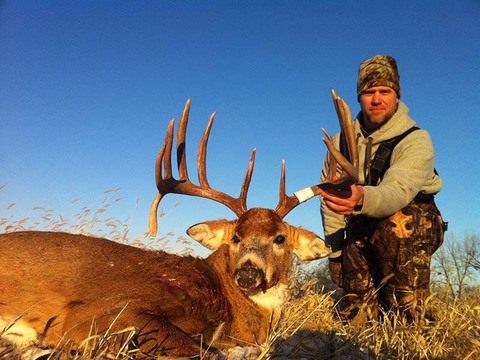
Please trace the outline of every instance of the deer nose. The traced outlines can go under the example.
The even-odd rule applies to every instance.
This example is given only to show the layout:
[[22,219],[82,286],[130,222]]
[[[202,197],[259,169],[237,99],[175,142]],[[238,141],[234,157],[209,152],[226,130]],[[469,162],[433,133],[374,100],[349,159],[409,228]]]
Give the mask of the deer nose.
[[238,287],[243,291],[249,293],[258,291],[258,289],[265,280],[265,275],[263,271],[256,266],[251,262],[247,260],[240,268],[235,271],[235,281]]

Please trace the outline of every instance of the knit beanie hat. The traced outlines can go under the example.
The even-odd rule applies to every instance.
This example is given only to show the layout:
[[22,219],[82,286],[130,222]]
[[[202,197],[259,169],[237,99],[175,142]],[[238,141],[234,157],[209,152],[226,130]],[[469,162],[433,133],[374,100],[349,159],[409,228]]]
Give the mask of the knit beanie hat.
[[400,78],[395,58],[385,55],[376,55],[370,59],[366,60],[360,64],[358,73],[357,90],[358,100],[362,92],[367,89],[376,86],[386,86],[391,88],[397,93],[397,97],[400,99],[401,94],[400,87]]

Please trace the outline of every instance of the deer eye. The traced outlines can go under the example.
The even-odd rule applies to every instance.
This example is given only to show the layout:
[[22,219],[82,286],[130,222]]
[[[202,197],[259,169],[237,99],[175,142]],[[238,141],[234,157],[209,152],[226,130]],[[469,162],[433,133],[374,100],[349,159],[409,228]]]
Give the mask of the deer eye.
[[283,244],[285,241],[285,237],[282,235],[277,236],[274,240],[274,243],[277,244]]
[[232,242],[235,243],[235,244],[240,242],[240,240],[238,236],[236,235],[232,238]]

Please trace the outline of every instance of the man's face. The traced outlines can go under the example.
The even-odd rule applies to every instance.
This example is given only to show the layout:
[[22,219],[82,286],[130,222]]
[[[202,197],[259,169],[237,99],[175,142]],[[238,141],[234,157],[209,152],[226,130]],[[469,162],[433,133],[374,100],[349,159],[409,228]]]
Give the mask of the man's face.
[[396,112],[398,99],[396,93],[392,88],[385,86],[375,86],[363,91],[360,96],[360,104],[363,115],[365,129],[368,131],[374,131],[393,116]]

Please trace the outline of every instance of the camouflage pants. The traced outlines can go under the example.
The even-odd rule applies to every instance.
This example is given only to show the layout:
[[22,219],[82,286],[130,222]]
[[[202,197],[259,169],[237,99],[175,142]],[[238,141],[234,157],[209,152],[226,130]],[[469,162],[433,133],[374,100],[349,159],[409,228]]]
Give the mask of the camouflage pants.
[[397,309],[409,319],[415,318],[419,315],[425,301],[429,295],[431,257],[443,242],[444,224],[441,215],[434,202],[433,197],[417,197],[406,207],[387,218],[381,219],[374,219],[361,216],[350,218],[347,227],[347,244],[343,251],[341,263],[337,265],[337,274],[331,270],[331,276],[343,290],[347,304],[354,308],[354,314],[361,308],[366,309],[371,318],[377,318],[381,307],[386,310],[391,309]]

